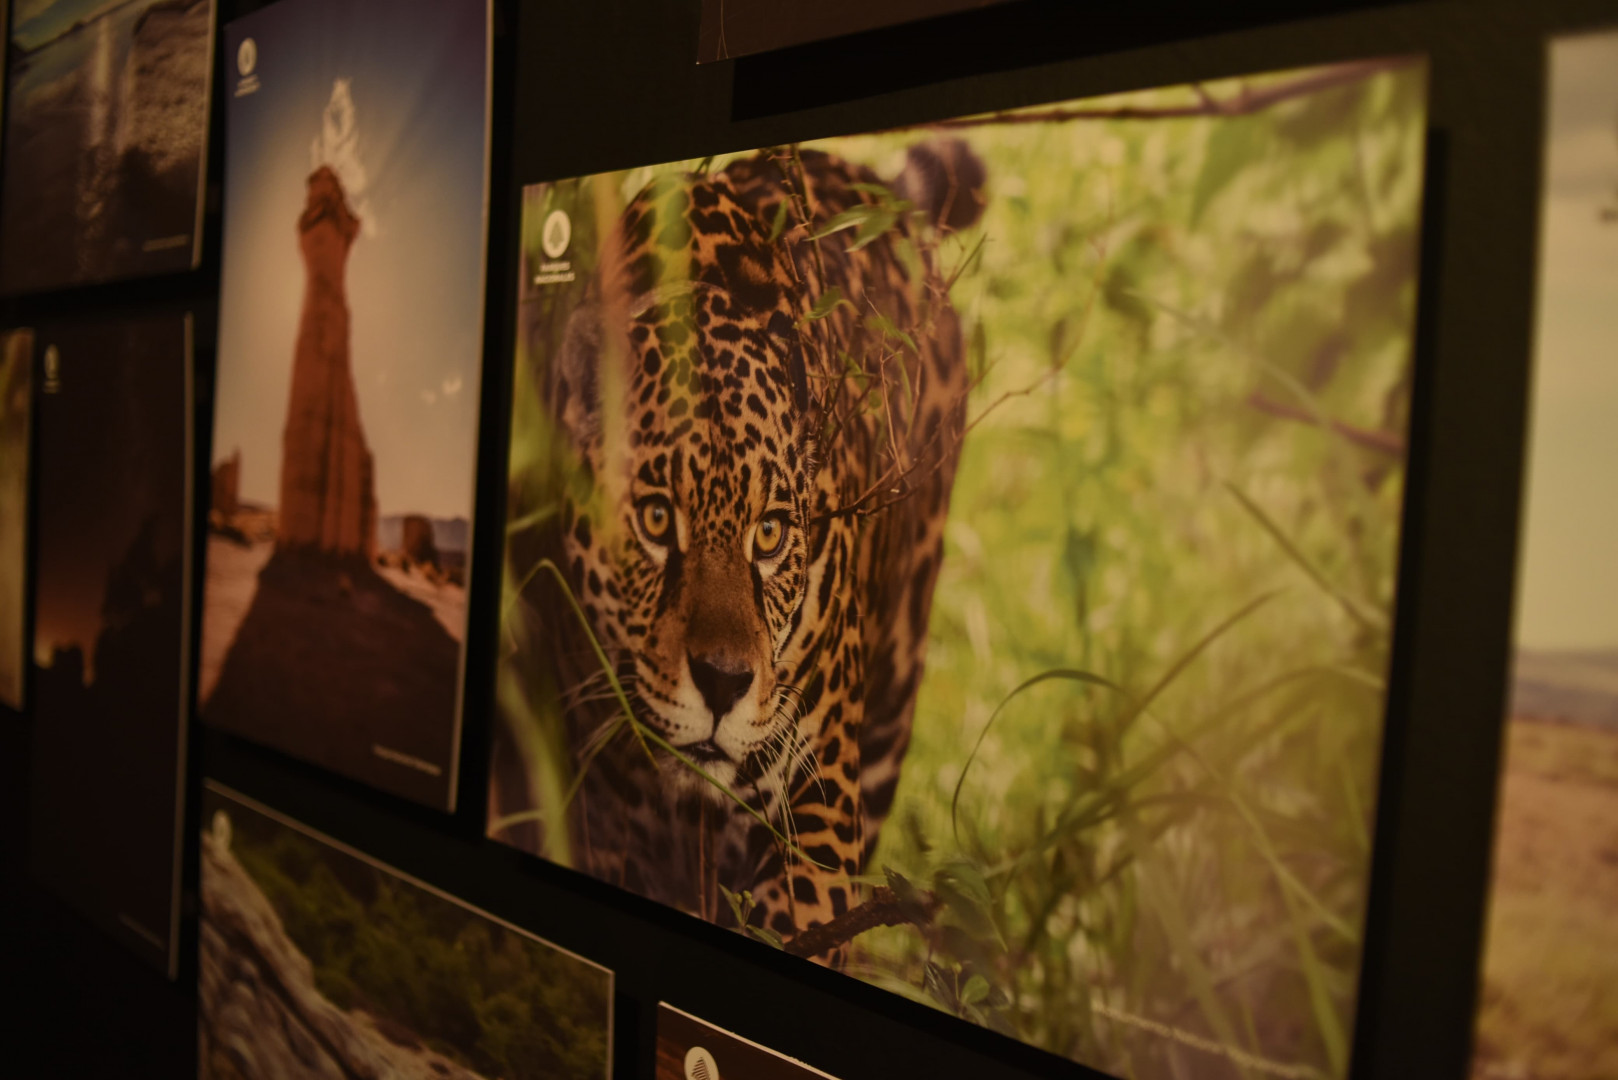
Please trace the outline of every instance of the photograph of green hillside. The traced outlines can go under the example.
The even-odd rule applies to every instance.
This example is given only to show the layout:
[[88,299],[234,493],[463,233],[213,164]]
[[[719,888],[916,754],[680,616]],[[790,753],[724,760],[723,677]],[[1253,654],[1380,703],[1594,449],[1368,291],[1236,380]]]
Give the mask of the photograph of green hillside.
[[1473,1068],[1473,1080],[1599,1080],[1618,1075],[1618,780],[1618,568],[1611,555],[1618,538],[1618,493],[1607,470],[1618,465],[1618,266],[1618,31],[1556,39],[1550,45],[1535,352],[1511,690]]
[[31,438],[33,336],[30,330],[12,330],[0,334],[0,705],[20,711],[25,705],[26,637],[26,546],[28,530],[29,471]]
[[209,780],[202,799],[199,1001],[200,1075],[207,1080],[277,1080],[292,1076],[387,1077],[408,1080],[605,1080],[611,1076],[613,973],[431,888]]
[[1356,1009],[1404,508],[1426,142],[1426,63],[1398,56],[1070,101],[538,184],[525,189],[489,836],[1107,1074],[1139,1079],[1346,1076]]

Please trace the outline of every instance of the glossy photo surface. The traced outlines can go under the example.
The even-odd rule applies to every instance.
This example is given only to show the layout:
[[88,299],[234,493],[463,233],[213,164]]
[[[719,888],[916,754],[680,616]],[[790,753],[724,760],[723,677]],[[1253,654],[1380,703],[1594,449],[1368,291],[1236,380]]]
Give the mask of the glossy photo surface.
[[1427,83],[1422,62],[1393,58],[1078,101],[535,185],[525,192],[490,836],[994,1030],[1122,1077],[1344,1076],[1355,1010],[1392,632],[1412,375]]
[[202,799],[200,936],[198,993],[200,1074],[205,1080],[273,1080],[295,1076],[421,1077],[436,1080],[606,1080],[611,1074],[613,974],[208,780]]
[[1581,1080],[1618,1074],[1618,819],[1618,571],[1611,556],[1618,536],[1618,491],[1610,480],[1618,459],[1618,312],[1613,302],[1618,295],[1618,31],[1557,39],[1550,44],[1536,336],[1511,690],[1473,1074],[1476,1080]]
[[488,128],[489,0],[285,0],[227,26],[225,237],[199,704],[205,722],[408,798],[445,809],[455,806],[481,370]]
[[17,0],[11,6],[4,174],[0,179],[0,291],[27,292],[191,269],[201,258],[200,234],[214,39],[214,0]]

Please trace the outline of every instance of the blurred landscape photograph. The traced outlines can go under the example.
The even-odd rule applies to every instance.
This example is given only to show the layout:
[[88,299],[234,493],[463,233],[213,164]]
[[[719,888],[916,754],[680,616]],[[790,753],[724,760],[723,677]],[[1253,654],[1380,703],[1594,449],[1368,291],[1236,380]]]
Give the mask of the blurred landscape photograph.
[[1618,464],[1618,208],[1618,30],[1551,41],[1539,260],[1538,307],[1511,688],[1473,1072],[1474,1080],[1590,1080],[1618,1076],[1618,787],[1618,500],[1609,470]]
[[41,375],[37,404],[37,478],[29,862],[36,876],[172,978],[177,954],[183,763],[190,670],[190,406],[188,317],[178,316],[36,328]]
[[488,0],[286,0],[227,26],[229,72],[221,316],[199,698],[203,721],[421,803],[452,809],[455,801],[481,367],[486,184]]
[[27,594],[26,565],[30,451],[31,381],[33,357],[33,335],[31,330],[13,330],[0,333],[0,704],[18,711],[24,707],[28,651],[25,639]]
[[538,184],[525,188],[489,836],[1106,1074],[1142,1080],[1346,1077],[1354,1029],[1405,496],[1427,123],[1425,62],[1396,56],[1063,102]]
[[8,85],[3,183],[0,187],[0,291],[16,293],[189,269],[200,259],[201,202],[212,66],[214,0],[15,0],[7,43]]
[[611,1073],[613,973],[494,918],[208,781],[202,796],[201,901],[198,998],[200,1075],[206,1080],[279,1080],[293,1076],[389,1077],[441,1080],[608,1080]]

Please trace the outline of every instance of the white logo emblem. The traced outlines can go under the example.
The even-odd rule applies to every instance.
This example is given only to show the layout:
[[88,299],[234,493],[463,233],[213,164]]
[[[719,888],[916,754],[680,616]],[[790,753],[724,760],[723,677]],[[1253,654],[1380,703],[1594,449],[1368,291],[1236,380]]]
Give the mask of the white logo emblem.
[[716,1063],[710,1052],[701,1047],[692,1047],[686,1054],[684,1065],[686,1080],[720,1080],[720,1074]]
[[43,359],[45,381],[43,389],[45,393],[56,394],[60,388],[59,370],[60,366],[60,355],[57,346],[51,345],[46,348]]
[[239,75],[238,83],[234,95],[239,98],[256,92],[260,87],[260,79],[255,72],[257,61],[257,45],[253,38],[243,38],[238,47],[237,56],[237,63]]
[[542,248],[547,257],[554,259],[559,258],[567,249],[571,239],[571,222],[567,214],[561,210],[555,210],[548,215],[543,226],[541,241]]

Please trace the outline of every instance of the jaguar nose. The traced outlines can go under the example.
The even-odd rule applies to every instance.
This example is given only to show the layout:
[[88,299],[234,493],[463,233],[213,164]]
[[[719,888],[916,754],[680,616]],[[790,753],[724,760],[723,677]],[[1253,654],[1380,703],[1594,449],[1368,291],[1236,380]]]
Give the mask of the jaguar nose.
[[754,675],[745,662],[718,655],[709,654],[700,656],[688,656],[688,664],[695,684],[717,723],[750,688]]

